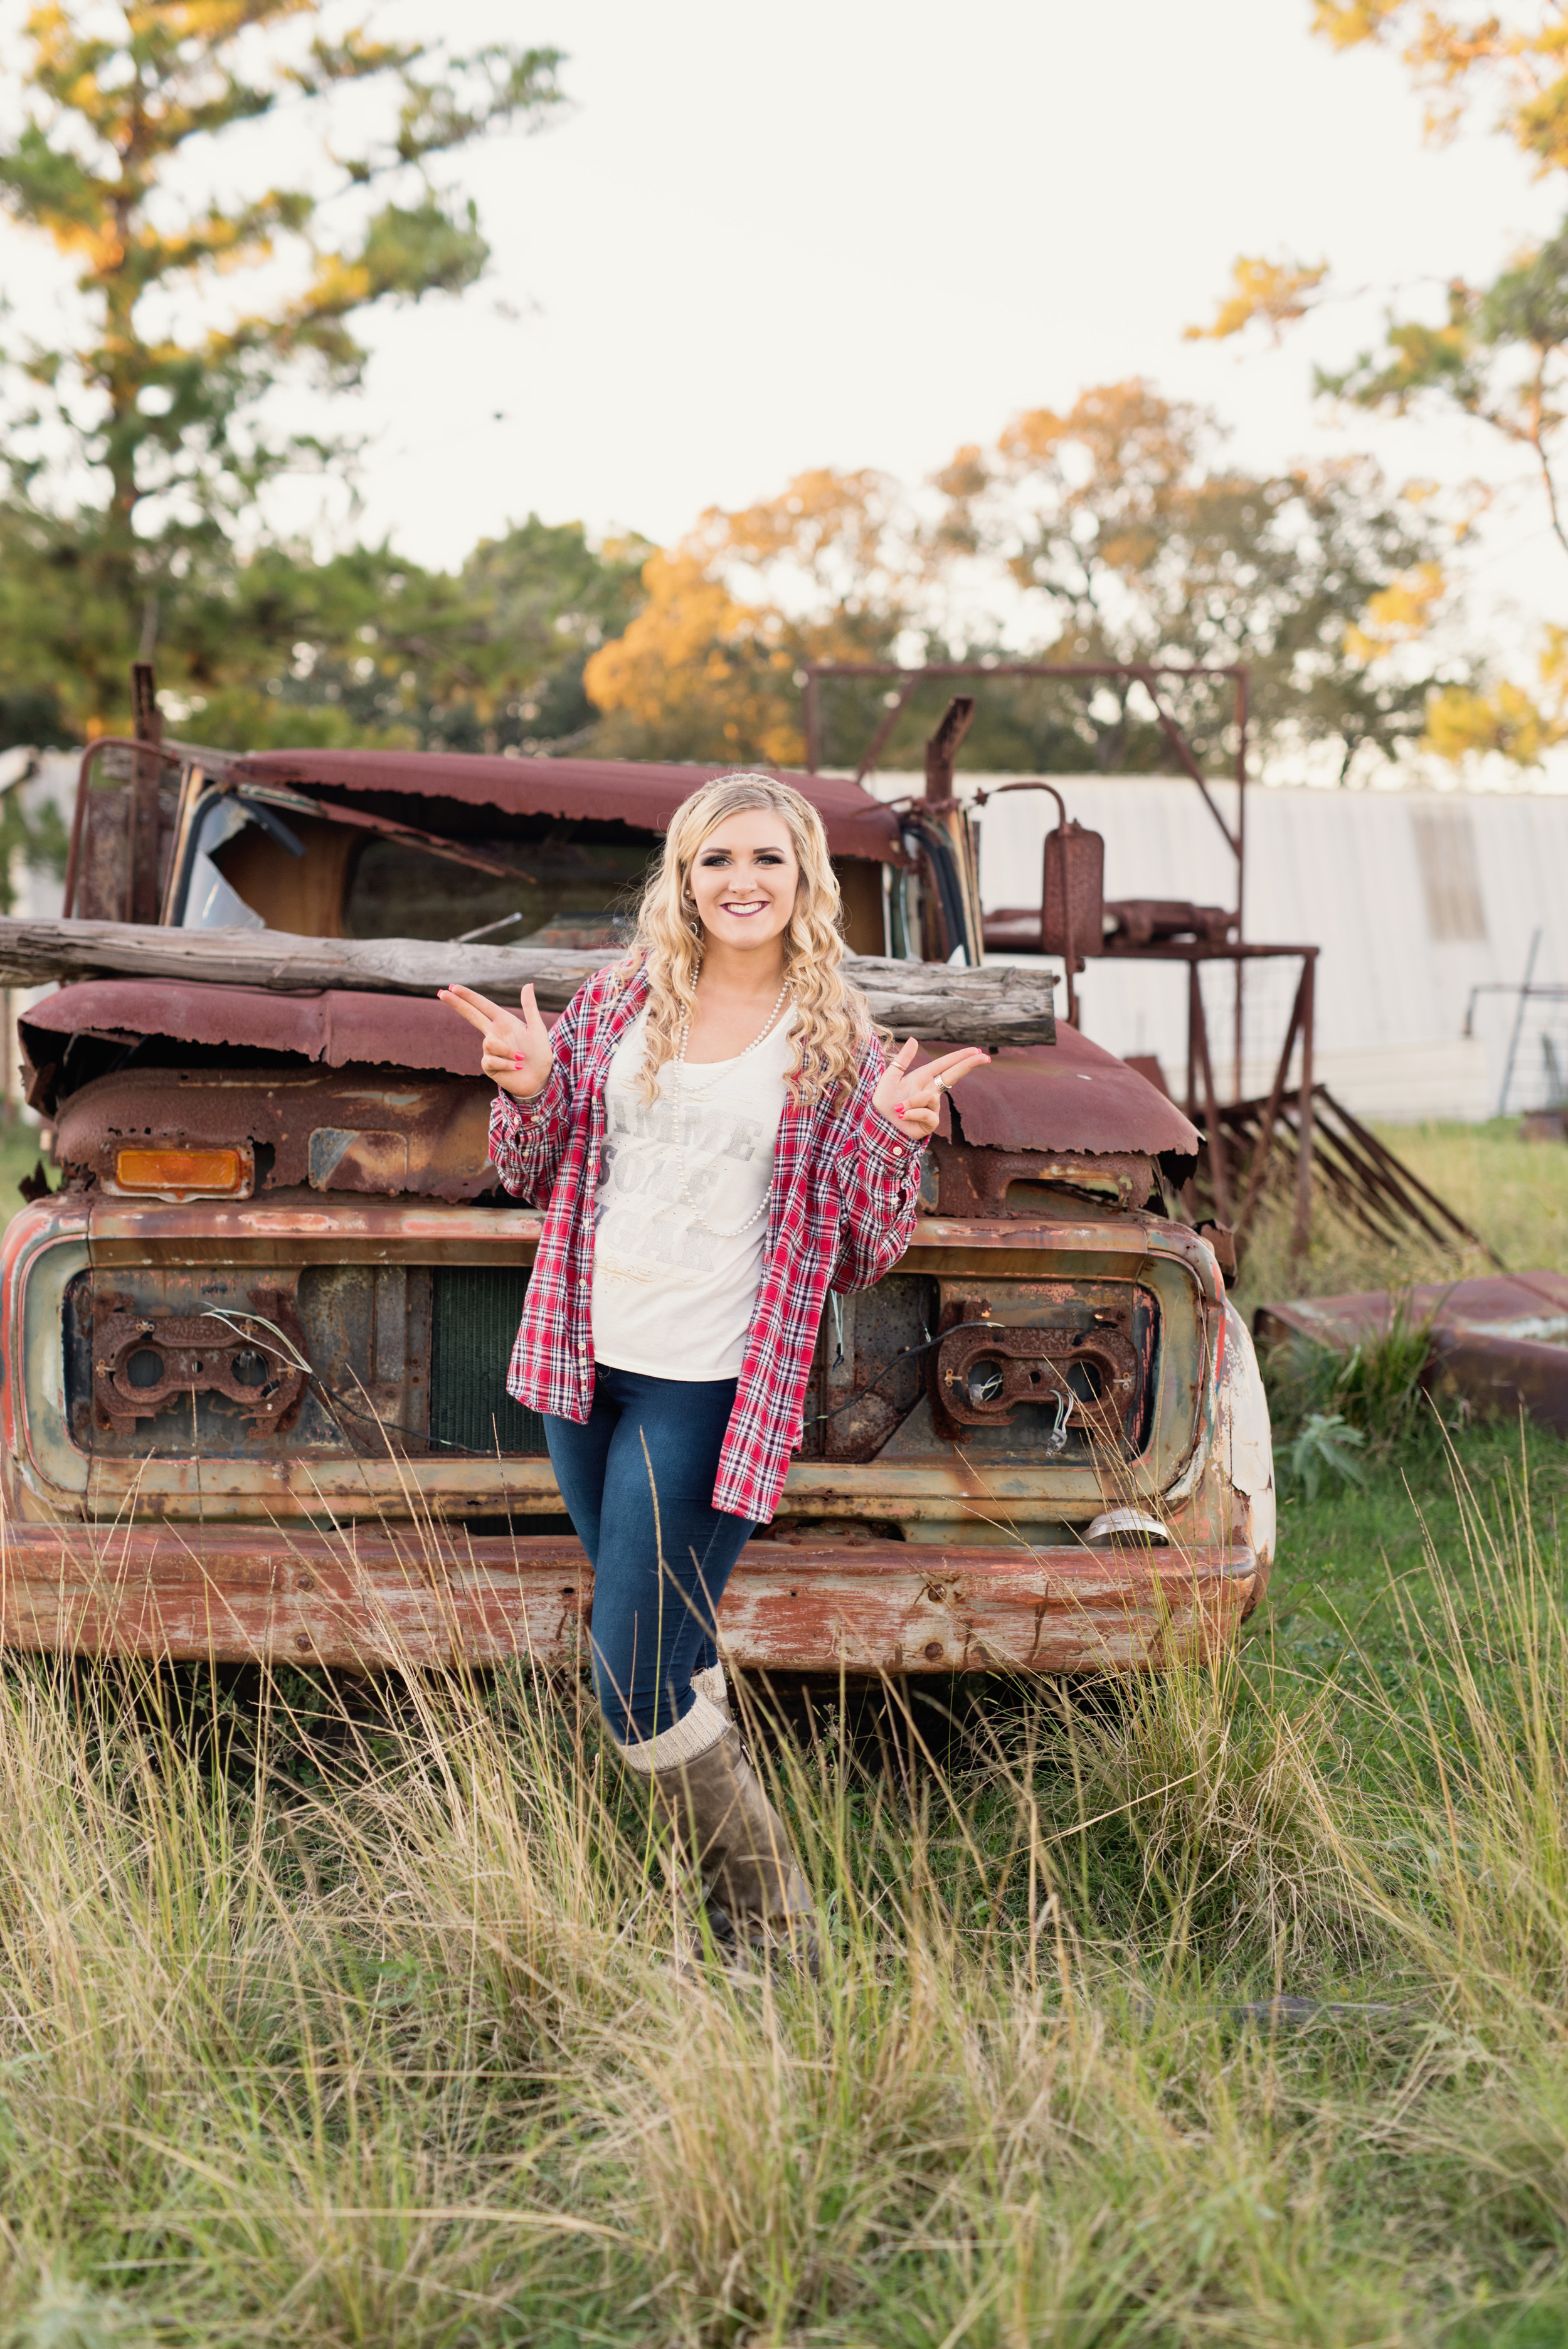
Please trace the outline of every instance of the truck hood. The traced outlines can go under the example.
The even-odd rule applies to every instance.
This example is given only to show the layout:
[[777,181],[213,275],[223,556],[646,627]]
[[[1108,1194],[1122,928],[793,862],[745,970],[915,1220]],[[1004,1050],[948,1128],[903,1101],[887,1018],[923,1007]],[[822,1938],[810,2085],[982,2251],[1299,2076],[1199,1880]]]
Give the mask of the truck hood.
[[[343,990],[288,996],[264,989],[107,978],[75,982],[30,1008],[18,1025],[24,1050],[37,1077],[33,1099],[48,1114],[57,1106],[51,1071],[66,1038],[82,1033],[129,1044],[151,1037],[245,1052],[287,1053],[328,1068],[387,1066],[480,1079],[479,1035],[432,999]],[[944,1102],[941,1133],[954,1139],[954,1121],[965,1143],[983,1148],[1093,1154],[1140,1152],[1153,1157],[1195,1155],[1200,1139],[1191,1124],[1162,1092],[1105,1049],[1063,1024],[1054,1046],[999,1047],[989,1064],[965,1080],[954,1102]]]

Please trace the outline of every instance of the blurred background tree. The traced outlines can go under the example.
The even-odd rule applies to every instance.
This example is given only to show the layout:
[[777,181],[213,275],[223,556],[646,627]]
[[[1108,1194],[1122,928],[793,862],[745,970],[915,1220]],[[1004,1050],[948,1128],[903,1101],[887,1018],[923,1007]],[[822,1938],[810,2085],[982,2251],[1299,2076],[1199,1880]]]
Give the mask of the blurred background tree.
[[[1568,556],[1568,499],[1563,471],[1563,432],[1568,421],[1568,220],[1554,234],[1513,254],[1492,280],[1478,285],[1459,275],[1449,282],[1440,319],[1388,316],[1381,348],[1364,350],[1341,369],[1316,370],[1316,388],[1323,395],[1373,412],[1401,417],[1424,408],[1447,407],[1483,425],[1524,456],[1557,546]],[[1338,49],[1403,41],[1402,57],[1428,99],[1428,135],[1445,140],[1478,98],[1493,101],[1493,126],[1530,160],[1538,178],[1568,171],[1568,6],[1563,0],[1468,19],[1428,0],[1315,0],[1314,29]],[[1530,684],[1504,676],[1436,683],[1430,694],[1424,745],[1454,761],[1487,750],[1531,766],[1550,745],[1568,739],[1568,667],[1563,629],[1547,628]],[[1273,340],[1331,294],[1326,268],[1243,255],[1212,323],[1188,333],[1220,339],[1262,328]]]
[[[69,347],[18,346],[4,355],[10,398],[0,517],[0,730],[13,738],[89,734],[125,724],[130,658],[155,655],[173,704],[253,740],[420,731],[449,702],[459,731],[490,729],[531,700],[578,714],[570,672],[624,584],[624,563],[612,556],[604,578],[582,533],[526,524],[448,580],[372,553],[318,565],[305,548],[267,545],[256,499],[286,469],[343,465],[351,441],[273,428],[267,394],[291,379],[340,393],[358,384],[367,357],[355,327],[376,305],[461,294],[484,271],[489,252],[474,207],[438,181],[440,160],[502,127],[542,127],[562,107],[557,51],[490,45],[464,56],[427,42],[376,42],[361,28],[333,37],[320,0],[131,0],[115,12],[57,1],[30,10],[21,63],[22,123],[0,152],[0,204],[14,222],[47,238],[74,269],[82,331]],[[181,161],[194,140],[224,160],[228,136],[289,106],[319,117],[321,167],[313,184],[263,188],[226,202],[193,195]],[[351,88],[382,100],[371,135],[348,145],[339,98]],[[410,615],[396,646],[369,648],[388,595]],[[496,629],[531,612],[509,667]],[[227,297],[245,271],[266,273],[250,306]],[[320,674],[322,696],[296,691]]]
[[697,761],[754,760],[774,765],[799,765],[803,758],[801,664],[810,658],[885,658],[910,620],[915,573],[902,492],[888,477],[869,470],[849,474],[820,469],[796,476],[777,499],[731,512],[711,508],[678,545],[652,556],[642,574],[646,602],[619,638],[594,654],[583,672],[586,691],[605,718],[594,740],[600,755]]
[[[489,250],[474,208],[440,177],[445,161],[493,131],[545,127],[563,109],[555,50],[377,41],[325,0],[62,0],[32,8],[12,71],[18,127],[0,145],[0,208],[52,244],[75,273],[79,331],[5,352],[0,501],[0,747],[124,729],[130,659],[154,656],[170,726],[216,746],[315,741],[798,764],[805,661],[1027,657],[1253,664],[1254,720],[1265,745],[1299,751],[1346,781],[1426,734],[1468,749],[1509,725],[1516,756],[1552,733],[1563,649],[1538,696],[1501,713],[1461,670],[1431,662],[1425,633],[1452,601],[1430,512],[1364,460],[1255,475],[1227,463],[1215,419],[1135,378],[1018,415],[991,446],[970,445],[914,493],[876,471],[807,471],[753,507],[710,511],[667,549],[531,515],[485,540],[453,571],[428,571],[387,544],[318,552],[268,533],[268,488],[289,470],[353,471],[353,437],[281,429],[274,393],[290,385],[351,393],[365,370],[364,322],[380,305],[460,297],[484,272]],[[1172,754],[1138,688],[997,681],[983,692],[965,764],[1012,769],[1162,768]],[[211,198],[192,190],[246,169],[247,129],[288,108],[315,119],[319,163],[294,185]],[[1321,295],[1324,269],[1250,260],[1212,332],[1283,331]],[[854,766],[886,707],[885,680],[849,679],[824,695],[828,762]],[[1232,758],[1230,690],[1196,681],[1173,691],[1179,715],[1212,769]],[[913,764],[947,692],[935,685],[910,700],[882,763]],[[1319,11],[1333,38],[1382,37],[1400,10]],[[1342,393],[1372,405],[1399,396],[1367,363]]]
[[[1419,504],[1396,496],[1368,460],[1258,478],[1222,465],[1215,420],[1136,379],[1088,390],[1065,415],[1041,408],[1016,417],[992,448],[965,447],[937,476],[924,512],[879,473],[803,473],[777,500],[736,512],[711,510],[686,540],[646,565],[643,612],[588,663],[584,682],[606,717],[595,746],[625,756],[797,761],[803,755],[799,672],[806,659],[969,658],[1253,663],[1253,718],[1264,742],[1319,753],[1340,781],[1398,751],[1422,732],[1432,672],[1407,657],[1411,617],[1448,593]],[[964,763],[988,770],[1166,769],[1171,748],[1140,688],[1109,682],[1070,685],[998,678],[982,690]],[[824,688],[825,761],[854,767],[883,711],[886,680],[836,680]],[[1233,755],[1232,688],[1225,680],[1172,686],[1171,698],[1201,756],[1220,768]],[[887,746],[884,766],[914,766],[952,686],[936,680],[912,698]]]

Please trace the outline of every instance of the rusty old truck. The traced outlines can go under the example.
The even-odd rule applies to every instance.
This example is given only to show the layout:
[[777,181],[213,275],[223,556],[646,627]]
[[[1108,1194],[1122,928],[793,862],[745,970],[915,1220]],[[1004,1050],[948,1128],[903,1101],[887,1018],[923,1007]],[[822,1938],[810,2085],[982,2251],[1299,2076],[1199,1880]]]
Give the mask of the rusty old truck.
[[[3,1237],[0,1638],[23,1646],[366,1668],[528,1655],[552,1666],[581,1660],[593,1578],[556,1493],[540,1421],[508,1397],[503,1376],[541,1223],[495,1183],[476,1036],[427,996],[293,980],[284,958],[264,985],[102,974],[62,984],[19,1020],[27,1096],[50,1129],[57,1185],[15,1214]],[[928,1156],[912,1247],[880,1285],[834,1300],[820,1332],[802,1442],[776,1517],[744,1550],[723,1606],[721,1633],[736,1666],[800,1674],[1092,1673],[1148,1667],[1227,1639],[1263,1591],[1274,1542],[1268,1412],[1251,1344],[1209,1243],[1172,1211],[1199,1139],[1170,1099],[1067,1024],[1052,1042],[1005,1047],[965,1085]],[[230,753],[102,745],[83,762],[66,915],[155,925],[176,944],[270,951],[269,940],[493,940],[610,957],[665,821],[710,769],[377,750]],[[954,807],[888,809],[852,783],[793,775],[825,818],[853,952],[896,963],[980,960],[973,831]]]

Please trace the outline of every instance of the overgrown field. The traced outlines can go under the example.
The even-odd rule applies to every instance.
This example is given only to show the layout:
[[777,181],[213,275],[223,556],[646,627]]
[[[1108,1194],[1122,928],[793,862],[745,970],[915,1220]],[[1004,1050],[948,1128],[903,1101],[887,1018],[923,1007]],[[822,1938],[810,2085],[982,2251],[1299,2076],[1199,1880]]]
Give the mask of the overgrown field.
[[1001,1689],[952,1723],[825,1703],[812,1736],[763,1737],[827,1920],[822,1982],[728,1975],[691,1961],[688,1909],[571,1688],[527,1678],[369,1686],[14,1663],[0,1682],[0,2348],[165,2343],[819,2344],[1119,2349],[1127,2344],[1546,2349],[1568,2337],[1568,1447],[1509,1428],[1444,1430],[1388,1374],[1339,1392],[1300,1364],[1278,1374],[1284,1435],[1335,1402],[1364,1437],[1352,1468],[1288,1490],[1276,1585],[1237,1655],[1217,1669],[1090,1694]]

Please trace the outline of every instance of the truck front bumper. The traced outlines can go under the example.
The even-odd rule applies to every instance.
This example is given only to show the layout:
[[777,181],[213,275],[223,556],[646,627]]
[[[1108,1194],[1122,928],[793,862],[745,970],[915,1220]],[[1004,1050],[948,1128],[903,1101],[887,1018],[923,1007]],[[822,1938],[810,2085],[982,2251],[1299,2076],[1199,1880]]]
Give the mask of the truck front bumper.
[[[353,1525],[338,1532],[243,1527],[32,1526],[0,1526],[0,1644],[36,1651],[107,1652],[175,1660],[310,1664],[366,1671],[529,1659],[553,1670],[584,1665],[593,1574],[573,1537],[396,1534]],[[738,1669],[862,1676],[988,1671],[1079,1674],[1159,1669],[1218,1651],[1261,1594],[1265,1573],[1245,1543],[1191,1550],[1134,1542],[1102,1547],[755,1538],[740,1555],[719,1612],[726,1659]]]

